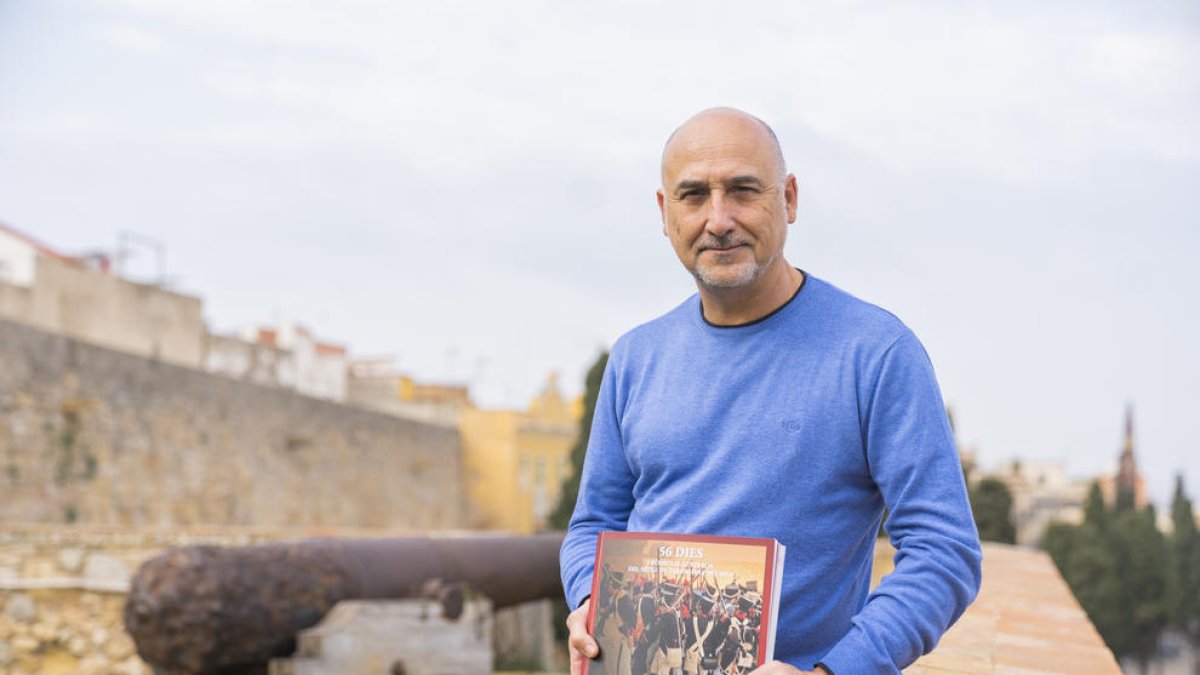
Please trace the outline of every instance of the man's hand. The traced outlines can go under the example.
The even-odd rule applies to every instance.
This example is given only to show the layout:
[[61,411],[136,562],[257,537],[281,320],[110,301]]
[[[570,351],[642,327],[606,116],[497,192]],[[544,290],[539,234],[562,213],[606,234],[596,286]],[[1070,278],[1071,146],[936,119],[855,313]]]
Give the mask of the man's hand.
[[811,671],[801,671],[786,663],[779,661],[771,661],[749,673],[752,675],[826,675],[826,671],[822,669]]
[[568,615],[566,622],[569,632],[568,640],[570,671],[571,675],[581,675],[584,658],[595,658],[599,652],[598,644],[586,631],[586,622],[590,601],[590,597]]

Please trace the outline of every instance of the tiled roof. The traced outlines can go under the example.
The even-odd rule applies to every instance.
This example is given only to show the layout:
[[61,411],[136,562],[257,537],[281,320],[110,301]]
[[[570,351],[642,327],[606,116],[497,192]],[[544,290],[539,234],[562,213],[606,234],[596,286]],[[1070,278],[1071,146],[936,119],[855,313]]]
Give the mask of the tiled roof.
[[77,265],[82,264],[79,259],[62,253],[44,244],[30,235],[11,226],[1,221],[0,222],[0,232],[3,232],[24,242],[31,246],[44,255],[70,264]]

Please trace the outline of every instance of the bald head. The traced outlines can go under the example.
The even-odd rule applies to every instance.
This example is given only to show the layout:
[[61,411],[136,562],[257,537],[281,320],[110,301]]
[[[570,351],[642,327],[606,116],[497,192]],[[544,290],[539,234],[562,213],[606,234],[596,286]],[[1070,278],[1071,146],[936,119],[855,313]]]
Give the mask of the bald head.
[[664,176],[672,154],[705,144],[744,143],[758,145],[772,156],[776,163],[777,177],[781,178],[787,173],[786,164],[778,138],[772,128],[760,118],[733,107],[715,107],[701,111],[687,120],[672,132],[665,143],[661,160],[661,165]]
[[[793,270],[782,256],[788,225],[795,221],[798,188],[796,178],[787,172],[776,136],[762,120],[737,109],[716,108],[703,111],[683,123],[668,139],[662,156],[662,185],[656,193],[664,230],[681,262],[693,274],[710,307],[716,293],[731,292],[745,300],[745,293],[763,293],[774,302],[774,291],[785,288],[794,289]],[[736,301],[739,311],[747,307]]]

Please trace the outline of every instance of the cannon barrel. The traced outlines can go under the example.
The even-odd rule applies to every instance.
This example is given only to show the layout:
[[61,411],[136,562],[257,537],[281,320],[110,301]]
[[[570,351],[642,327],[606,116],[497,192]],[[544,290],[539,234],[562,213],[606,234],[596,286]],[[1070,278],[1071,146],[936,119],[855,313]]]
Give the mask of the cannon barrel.
[[463,584],[487,596],[496,608],[562,595],[557,566],[562,533],[523,537],[482,536],[449,538],[323,539],[239,547],[193,546],[173,549],[145,562],[134,576],[124,611],[124,623],[142,658],[160,675],[242,674],[265,673],[269,659],[292,653],[296,633],[317,623],[340,600],[433,596],[441,598],[445,612],[453,612],[456,584]]

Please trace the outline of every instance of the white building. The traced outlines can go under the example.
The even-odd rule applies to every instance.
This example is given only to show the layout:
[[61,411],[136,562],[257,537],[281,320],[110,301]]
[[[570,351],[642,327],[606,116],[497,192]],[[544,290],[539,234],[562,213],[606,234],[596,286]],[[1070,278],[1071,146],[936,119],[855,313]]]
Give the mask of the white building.
[[1030,460],[1018,460],[989,475],[1005,483],[1013,498],[1012,516],[1018,545],[1037,546],[1050,523],[1055,521],[1078,525],[1083,519],[1083,508],[1091,482],[1072,479],[1067,475],[1064,464],[1057,462]]
[[0,223],[0,317],[33,326],[42,330],[127,353],[194,368],[202,366],[206,333],[201,299],[168,290],[157,285],[134,282],[109,273],[106,257],[81,258],[65,255],[10,226]]
[[244,329],[239,336],[210,336],[205,364],[206,371],[269,386],[275,386],[296,391],[309,396],[340,402],[347,401],[349,363],[345,347],[317,340],[310,331],[302,326],[293,323],[281,326],[277,329],[251,327]]

